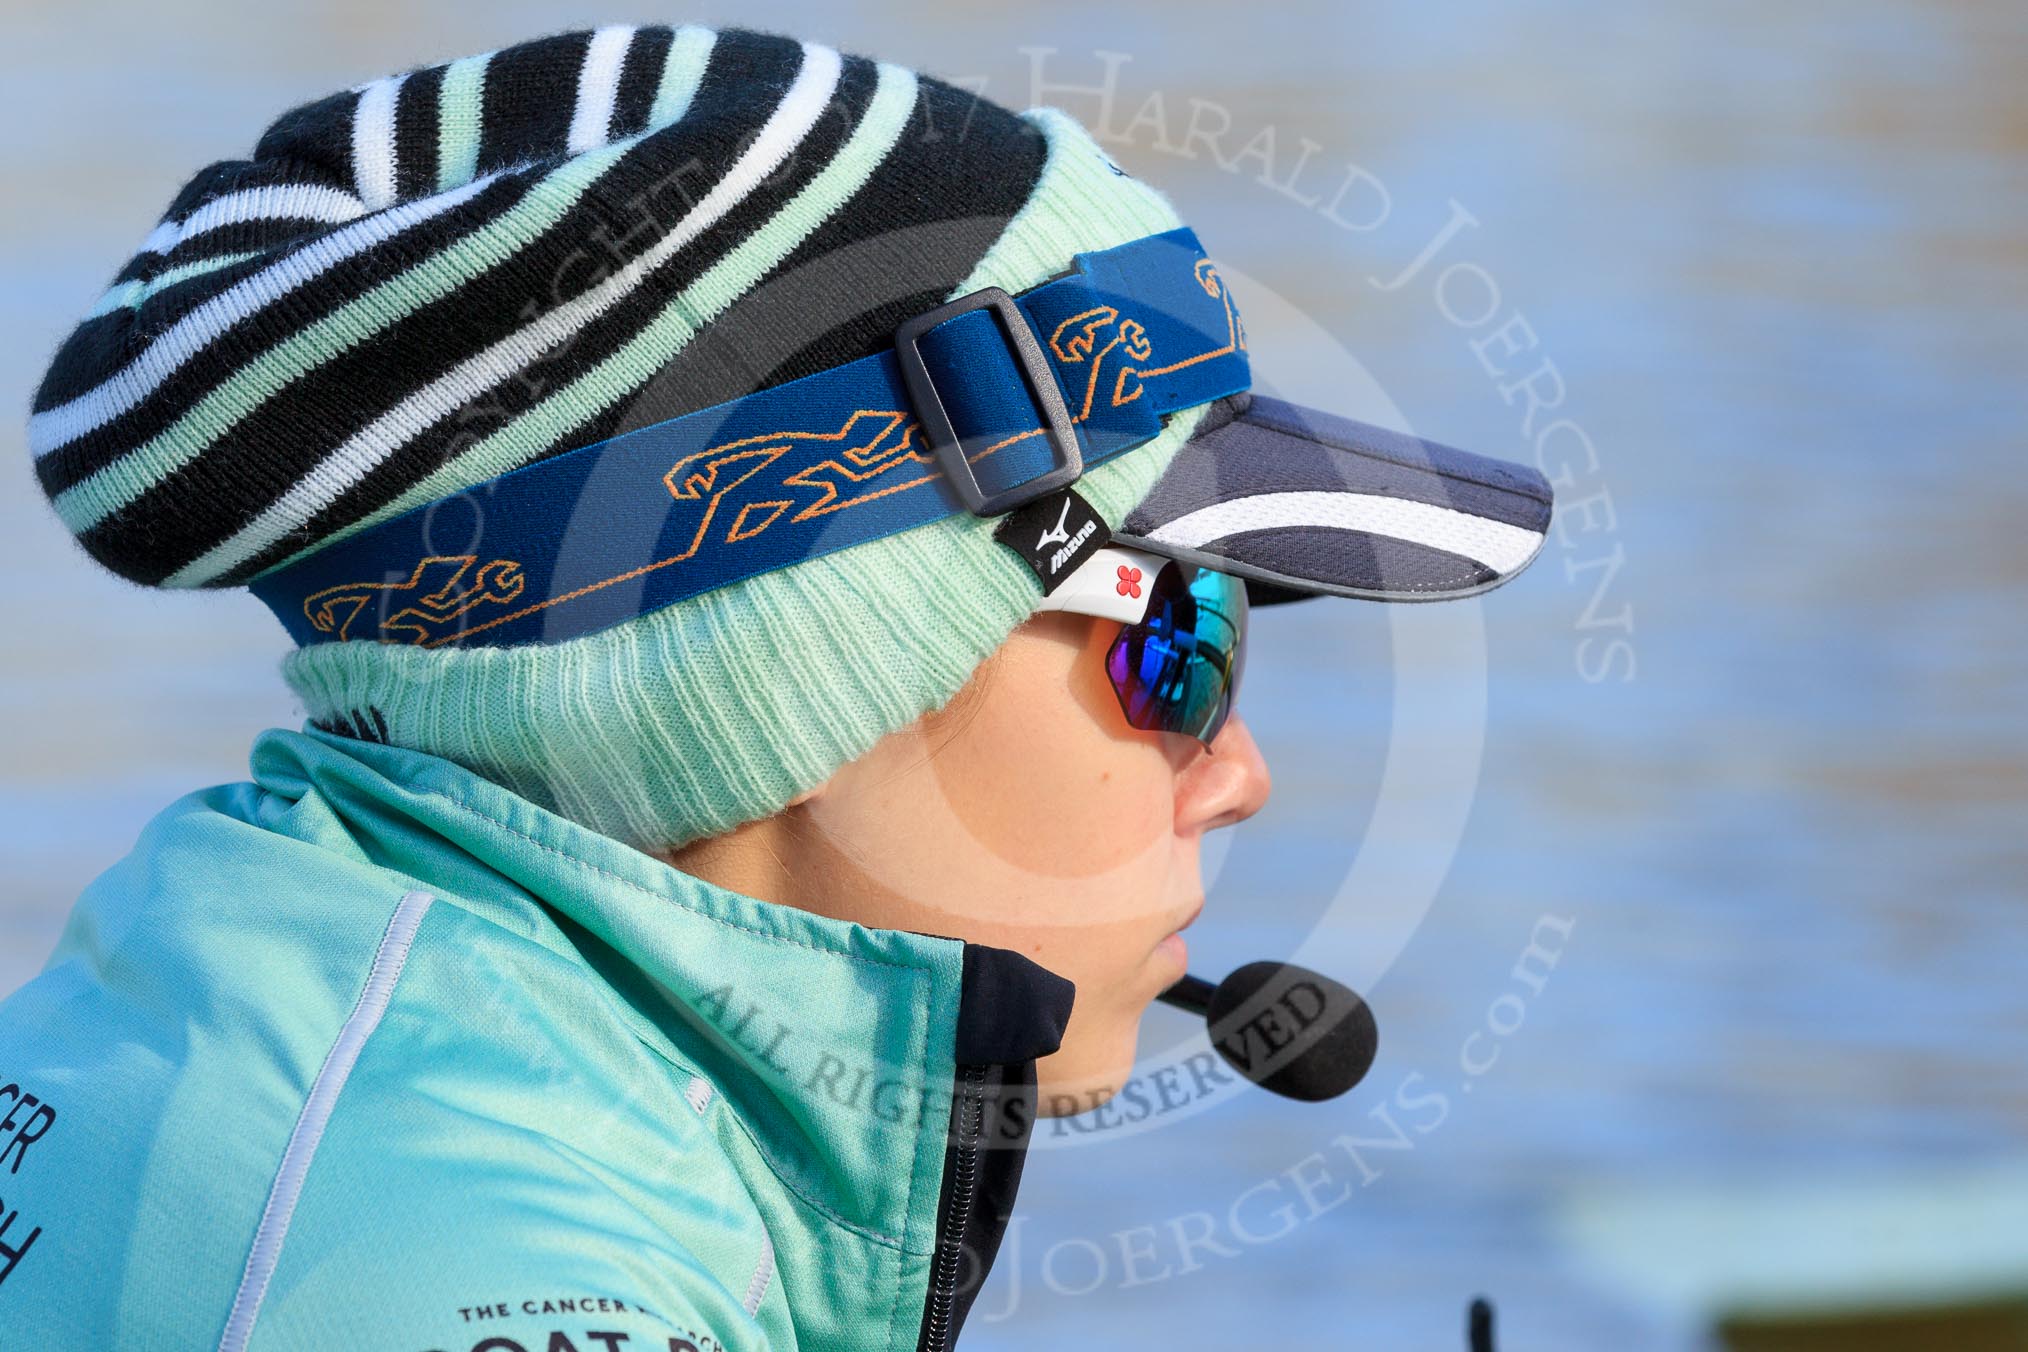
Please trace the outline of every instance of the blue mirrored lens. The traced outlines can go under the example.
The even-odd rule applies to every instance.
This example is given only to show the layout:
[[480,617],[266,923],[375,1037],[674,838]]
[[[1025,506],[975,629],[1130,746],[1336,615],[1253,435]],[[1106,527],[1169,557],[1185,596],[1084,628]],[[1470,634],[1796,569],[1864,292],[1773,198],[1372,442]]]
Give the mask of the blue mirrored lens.
[[1124,627],[1109,653],[1108,671],[1130,725],[1136,728],[1184,733],[1208,744],[1222,727],[1235,697],[1244,665],[1247,605],[1243,580],[1223,573],[1178,565],[1163,568],[1149,613],[1139,624]]

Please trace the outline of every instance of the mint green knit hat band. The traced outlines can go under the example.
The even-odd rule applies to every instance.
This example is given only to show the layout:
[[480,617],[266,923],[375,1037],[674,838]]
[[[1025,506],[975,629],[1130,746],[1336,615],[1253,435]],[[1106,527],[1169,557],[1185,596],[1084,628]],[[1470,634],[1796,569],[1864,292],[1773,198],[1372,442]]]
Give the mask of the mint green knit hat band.
[[[962,513],[711,590],[598,633],[548,644],[434,649],[364,642],[319,644],[290,654],[283,669],[314,723],[354,731],[456,761],[571,819],[640,848],[667,849],[770,815],[896,730],[946,703],[1037,604],[1041,590],[1027,564],[993,537],[995,520]],[[1044,108],[1023,115],[1047,146],[1030,193],[950,297],[992,286],[1019,293],[1063,271],[1075,254],[1111,248],[1182,224],[1161,194],[1120,172],[1073,119]],[[1158,437],[1085,471],[1077,490],[1116,529],[1162,474],[1205,410],[1174,414]]]

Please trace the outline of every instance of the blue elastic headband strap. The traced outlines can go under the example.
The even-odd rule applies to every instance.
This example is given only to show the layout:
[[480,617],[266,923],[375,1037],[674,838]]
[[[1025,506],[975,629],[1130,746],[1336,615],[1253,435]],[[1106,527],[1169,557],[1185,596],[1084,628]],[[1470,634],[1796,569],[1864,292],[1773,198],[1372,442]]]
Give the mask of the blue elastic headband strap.
[[[553,457],[361,531],[250,584],[299,644],[370,639],[429,647],[553,642],[597,631],[718,587],[967,510],[925,436],[895,351],[890,350]],[[986,499],[1035,481],[1064,462],[1063,422],[1069,423],[1085,469],[1157,435],[1164,415],[1249,388],[1244,332],[1226,289],[1192,232],[1181,229],[1077,257],[1075,270],[1018,296],[1004,314],[973,308],[919,335],[919,376],[933,383],[962,451]],[[1063,401],[1037,401],[1003,324],[1014,309],[1027,320]]]

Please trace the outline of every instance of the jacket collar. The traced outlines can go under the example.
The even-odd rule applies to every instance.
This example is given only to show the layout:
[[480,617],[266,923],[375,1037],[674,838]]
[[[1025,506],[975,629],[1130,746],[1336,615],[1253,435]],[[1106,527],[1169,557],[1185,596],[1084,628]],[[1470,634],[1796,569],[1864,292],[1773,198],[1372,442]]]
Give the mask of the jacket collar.
[[1014,1095],[991,1114],[986,1211],[974,1214],[963,1237],[970,1293],[982,1282],[1010,1210],[1033,1108],[1019,1100],[1035,1059],[1056,1049],[1068,1019],[1072,985],[1014,953],[951,939],[837,921],[721,888],[566,820],[442,758],[320,732],[263,733],[251,753],[254,778],[282,800],[317,799],[336,818],[319,832],[441,894],[486,903],[537,903],[616,997],[612,1009],[671,1064],[701,1072],[736,1110],[786,1186],[841,1225],[919,1256],[959,1242],[949,1231],[953,1090],[968,1068],[991,1067],[981,1079]]

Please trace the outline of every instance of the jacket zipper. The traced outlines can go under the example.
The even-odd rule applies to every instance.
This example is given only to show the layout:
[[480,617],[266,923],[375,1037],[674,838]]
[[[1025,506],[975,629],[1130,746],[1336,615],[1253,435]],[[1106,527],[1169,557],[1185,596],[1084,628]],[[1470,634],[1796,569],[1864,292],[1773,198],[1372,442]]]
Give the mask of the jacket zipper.
[[982,1089],[986,1073],[985,1065],[959,1066],[955,1086],[958,1101],[952,1117],[959,1135],[953,1145],[952,1186],[937,1231],[938,1240],[922,1343],[923,1352],[948,1352],[952,1327],[952,1310],[963,1257],[963,1239],[970,1217],[977,1180],[977,1154],[984,1127],[985,1104]]

